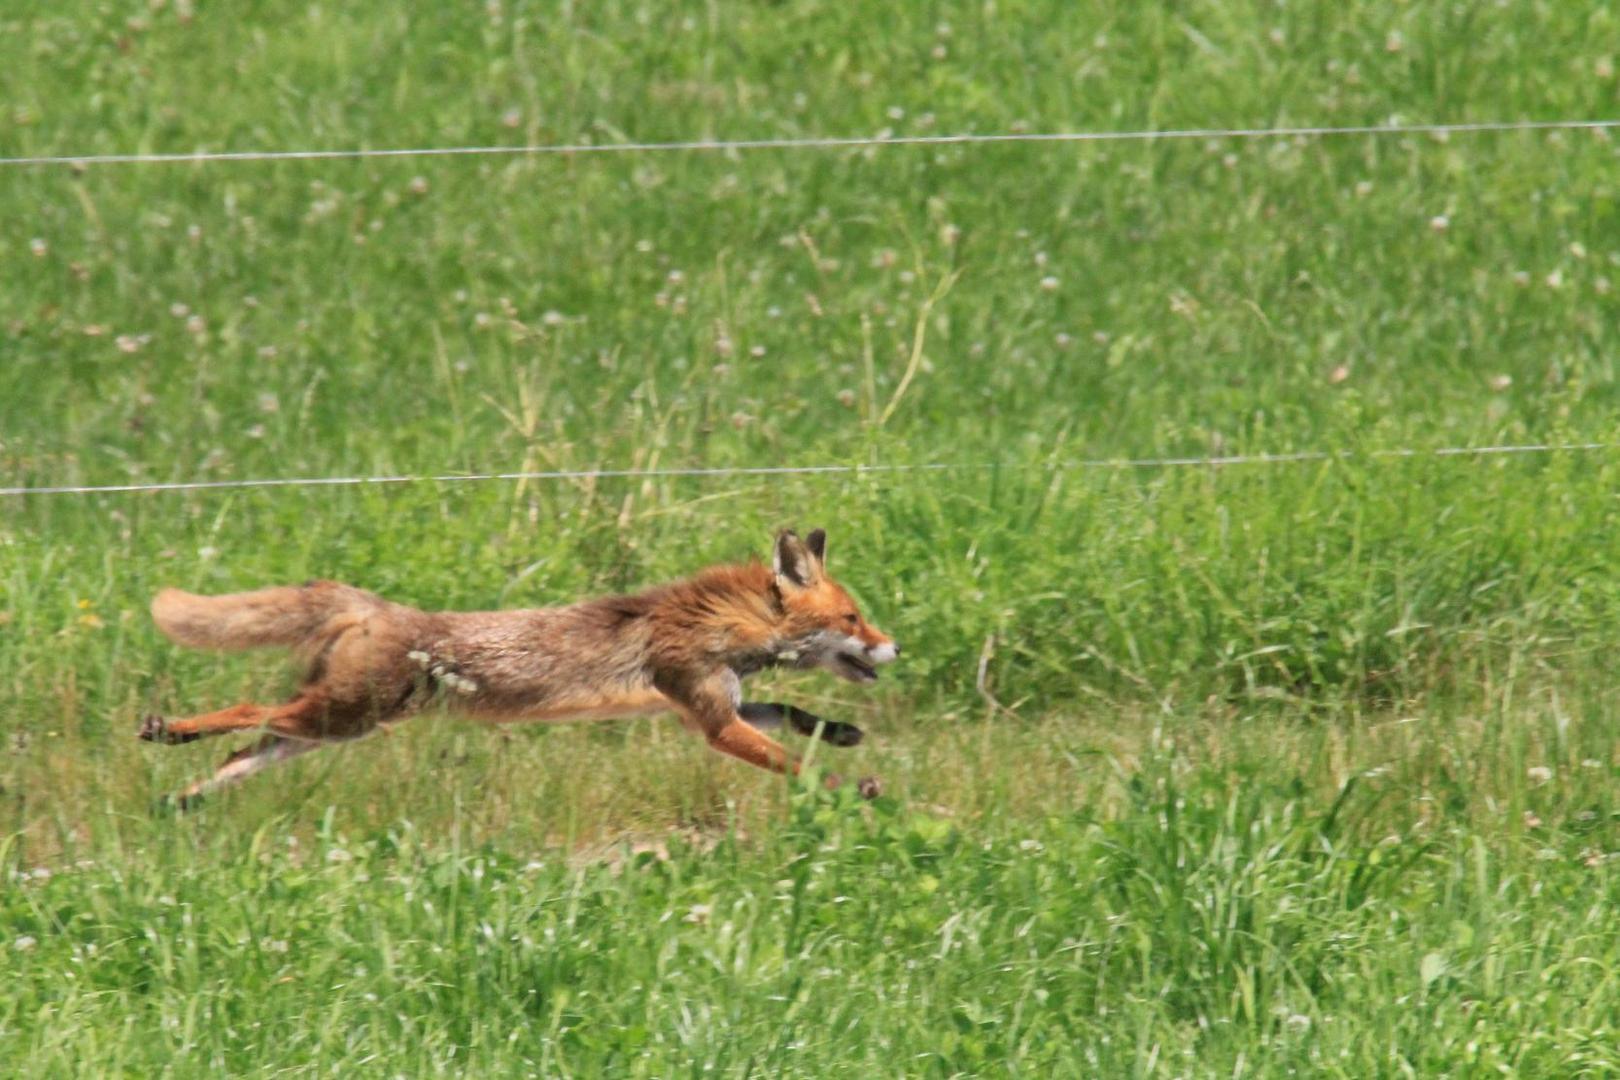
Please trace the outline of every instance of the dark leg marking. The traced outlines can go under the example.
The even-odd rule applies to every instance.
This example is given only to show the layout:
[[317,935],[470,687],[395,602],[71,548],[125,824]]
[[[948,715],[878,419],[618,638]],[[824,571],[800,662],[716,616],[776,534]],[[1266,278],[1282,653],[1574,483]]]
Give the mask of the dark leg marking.
[[767,703],[745,702],[738,707],[738,714],[753,727],[764,729],[781,726],[784,722],[798,734],[808,737],[814,737],[820,724],[820,738],[834,746],[847,747],[856,745],[862,741],[865,733],[856,725],[841,722],[826,721],[812,713],[798,707],[781,703]]

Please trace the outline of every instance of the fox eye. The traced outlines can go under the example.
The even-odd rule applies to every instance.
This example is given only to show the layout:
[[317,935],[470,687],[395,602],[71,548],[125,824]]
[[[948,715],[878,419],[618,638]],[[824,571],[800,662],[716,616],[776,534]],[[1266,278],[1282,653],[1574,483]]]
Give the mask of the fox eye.
[[846,623],[852,626],[857,624],[859,620],[858,614],[852,612],[845,615],[844,619]]

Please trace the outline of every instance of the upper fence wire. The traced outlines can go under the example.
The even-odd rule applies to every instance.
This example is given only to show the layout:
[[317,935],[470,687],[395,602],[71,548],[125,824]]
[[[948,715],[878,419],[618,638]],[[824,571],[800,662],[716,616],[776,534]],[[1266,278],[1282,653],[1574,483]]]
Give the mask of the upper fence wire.
[[612,479],[661,479],[801,475],[838,475],[853,477],[905,473],[1044,469],[1048,471],[1246,466],[1357,460],[1381,461],[1430,457],[1486,457],[1620,449],[1620,442],[1497,444],[1483,447],[1395,448],[1366,451],[1309,451],[1241,455],[1103,459],[1077,459],[1034,462],[961,462],[780,466],[692,467],[524,471],[479,473],[367,475],[27,487],[0,487],[0,496],[115,494],[269,488],[380,486],[423,483],[443,484],[523,480],[546,481]]
[[68,165],[73,166],[442,157],[577,155],[597,154],[814,150],[1035,143],[1040,144],[1167,141],[1197,139],[1257,139],[1411,135],[1448,136],[1474,134],[1574,130],[1607,131],[1620,127],[1620,119],[1565,119],[1489,121],[1449,123],[1391,123],[1375,125],[1070,131],[809,137],[636,142],[282,150],[197,151],[164,153],[25,155],[0,157],[0,167]]

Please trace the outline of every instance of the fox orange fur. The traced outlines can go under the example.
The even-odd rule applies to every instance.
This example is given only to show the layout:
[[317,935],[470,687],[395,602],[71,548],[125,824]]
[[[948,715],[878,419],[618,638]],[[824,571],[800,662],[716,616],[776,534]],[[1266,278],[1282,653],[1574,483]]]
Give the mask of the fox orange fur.
[[758,728],[785,720],[797,729],[848,746],[861,737],[851,724],[826,724],[794,707],[741,701],[741,679],[769,666],[823,667],[857,683],[877,679],[876,666],[896,659],[900,648],[863,618],[848,594],[825,571],[825,533],[818,529],[802,539],[790,530],[777,536],[772,564],[722,565],[644,592],[543,609],[476,612],[428,612],[392,602],[359,588],[326,580],[209,598],[169,588],[156,594],[151,609],[159,629],[182,646],[227,649],[276,645],[291,646],[306,670],[294,698],[278,706],[246,703],[184,719],[146,718],[138,734],[145,740],[173,744],[235,731],[262,730],[262,740],[232,755],[212,776],[188,787],[178,801],[185,807],[210,790],[327,743],[357,739],[445,699],[457,712],[499,722],[617,717],[671,710],[715,749],[762,768],[796,773],[796,759]]

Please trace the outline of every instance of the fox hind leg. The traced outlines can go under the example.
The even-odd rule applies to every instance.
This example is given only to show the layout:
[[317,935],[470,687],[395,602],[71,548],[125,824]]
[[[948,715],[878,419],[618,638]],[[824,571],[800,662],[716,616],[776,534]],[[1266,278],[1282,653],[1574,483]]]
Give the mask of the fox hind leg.
[[317,694],[305,693],[281,705],[240,704],[217,711],[177,720],[168,720],[155,715],[147,716],[138,731],[139,739],[173,745],[182,744],[200,738],[233,732],[259,729],[296,739],[317,740],[356,738],[368,733],[379,721],[390,718],[369,702],[334,703]]
[[251,746],[235,751],[209,776],[193,783],[171,798],[172,804],[180,810],[194,809],[205,795],[243,779],[270,766],[319,748],[322,744],[318,742],[301,741],[269,734]]
[[145,717],[137,733],[140,740],[172,745],[184,744],[203,737],[259,727],[275,707],[244,703],[213,712],[171,721],[157,714],[150,714]]
[[196,806],[204,795],[245,778],[265,768],[330,743],[348,741],[368,735],[382,721],[389,719],[368,703],[336,704],[315,695],[302,695],[280,706],[244,705],[169,723],[149,717],[139,733],[141,739],[176,744],[207,736],[248,729],[268,732],[257,744],[234,753],[211,775],[187,787],[169,802],[181,810]]

